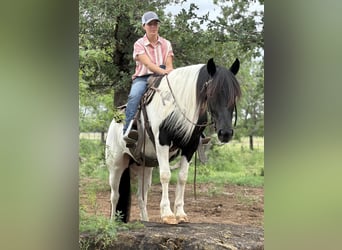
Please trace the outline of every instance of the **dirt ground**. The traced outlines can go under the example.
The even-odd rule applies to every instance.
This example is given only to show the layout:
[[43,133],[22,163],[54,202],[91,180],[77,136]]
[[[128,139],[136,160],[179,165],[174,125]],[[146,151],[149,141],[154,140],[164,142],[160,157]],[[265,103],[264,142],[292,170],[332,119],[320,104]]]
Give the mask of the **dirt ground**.
[[[194,198],[194,188],[192,184],[187,184],[185,194],[185,210],[191,222],[196,223],[210,223],[231,224],[246,225],[259,227],[263,227],[264,211],[264,192],[263,188],[256,188],[232,185],[228,185],[200,184],[196,184],[196,189],[197,199]],[[159,205],[161,197],[161,184],[154,184],[149,191],[147,208],[149,215],[150,222],[160,222]],[[96,193],[96,213],[110,217],[110,190],[107,191],[103,191]],[[80,194],[80,205],[86,208],[86,212],[94,214],[95,212],[94,206],[89,206],[89,197],[84,192],[82,187],[85,183],[81,181]],[[136,195],[132,195],[132,202],[131,221],[135,221],[140,219],[139,208],[138,208]],[[171,204],[171,208],[173,208],[175,189],[175,185],[169,184],[169,196]]]

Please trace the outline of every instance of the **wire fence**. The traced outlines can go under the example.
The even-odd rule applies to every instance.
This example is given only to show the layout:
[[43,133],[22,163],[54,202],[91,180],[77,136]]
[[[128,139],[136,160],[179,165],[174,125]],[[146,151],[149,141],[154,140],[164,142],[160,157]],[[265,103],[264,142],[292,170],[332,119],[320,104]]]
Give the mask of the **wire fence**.
[[[86,133],[80,133],[80,134],[79,138],[82,139],[97,140],[101,140],[101,133],[97,132],[88,132]],[[104,138],[106,138],[107,133],[104,133]]]

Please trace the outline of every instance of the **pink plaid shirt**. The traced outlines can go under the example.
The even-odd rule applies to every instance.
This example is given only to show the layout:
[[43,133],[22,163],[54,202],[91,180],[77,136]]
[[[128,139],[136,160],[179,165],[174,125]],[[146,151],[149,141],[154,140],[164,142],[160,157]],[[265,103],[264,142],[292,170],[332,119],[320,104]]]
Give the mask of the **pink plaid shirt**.
[[167,40],[159,36],[157,45],[155,46],[152,45],[147,38],[146,33],[144,36],[136,41],[134,45],[133,58],[136,62],[135,72],[132,77],[133,81],[137,76],[142,76],[154,73],[148,69],[145,65],[136,60],[136,55],[146,54],[154,64],[158,65],[165,65],[168,55],[174,56],[172,48],[170,41]]

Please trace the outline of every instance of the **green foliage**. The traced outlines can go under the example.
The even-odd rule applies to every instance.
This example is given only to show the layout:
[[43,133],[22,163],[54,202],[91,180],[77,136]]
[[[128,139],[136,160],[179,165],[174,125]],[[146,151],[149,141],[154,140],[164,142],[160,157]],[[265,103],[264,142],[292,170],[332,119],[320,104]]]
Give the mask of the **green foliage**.
[[92,244],[96,244],[96,249],[107,249],[107,247],[111,245],[112,241],[117,240],[117,231],[127,230],[144,227],[144,225],[139,222],[130,223],[126,224],[121,222],[119,218],[123,217],[119,214],[116,215],[114,220],[110,220],[109,218],[99,215],[88,215],[85,211],[81,209],[80,212],[79,227],[80,235],[87,235],[87,237],[80,237],[79,240],[80,249],[93,249]]
[[[95,244],[101,243],[104,250],[111,242],[116,239],[116,235],[119,227],[119,224],[115,221],[109,220],[109,219],[99,215],[95,216],[88,216],[85,212],[81,210],[80,213],[80,223],[79,228],[80,234],[85,233],[94,237]],[[81,249],[88,249],[90,242],[81,238],[79,243]]]
[[98,140],[96,140],[80,139],[80,150],[79,154],[80,158],[80,165],[79,170],[81,178],[82,177],[99,176],[103,175],[103,170],[107,171],[104,165],[104,145]]
[[246,67],[242,67],[239,74],[241,76],[240,79],[242,91],[242,97],[238,104],[239,110],[239,118],[238,125],[236,130],[238,133],[237,137],[244,136],[264,136],[264,84],[263,63],[259,62],[254,62],[252,63],[246,63]]
[[[241,1],[237,1],[215,0],[214,3],[221,7],[222,15],[217,18],[217,20],[211,21],[209,25],[209,29],[215,30],[219,33],[226,34],[230,41],[237,41],[237,50],[247,53],[251,53],[255,57],[263,56],[259,50],[264,48],[263,29],[264,28],[263,21],[264,11],[255,11],[251,12],[249,9],[251,5],[256,2],[253,0]],[[260,4],[263,5],[263,1],[259,1]]]
[[[249,150],[246,140],[240,141],[235,141],[221,146],[215,145],[209,150],[208,161],[206,164],[201,164],[197,158],[197,173],[196,182],[201,183],[214,183],[219,185],[224,184],[232,184],[255,187],[264,185],[264,160],[263,139],[258,138],[261,145],[254,150]],[[188,183],[193,183],[195,167],[195,155],[189,168]],[[177,169],[172,171],[172,175],[170,181],[171,184],[177,184],[179,169]],[[153,184],[160,183],[159,178],[159,171],[153,171]]]
[[[251,186],[263,186],[264,179],[263,175],[264,163],[264,153],[263,146],[254,150],[249,150],[247,145],[245,145],[245,141],[242,142],[235,141],[221,146],[213,145],[212,149],[209,151],[208,162],[204,165],[197,165],[197,182],[202,183],[210,183],[225,184],[229,183],[233,184]],[[193,182],[194,166],[191,166],[189,173],[189,182]]]

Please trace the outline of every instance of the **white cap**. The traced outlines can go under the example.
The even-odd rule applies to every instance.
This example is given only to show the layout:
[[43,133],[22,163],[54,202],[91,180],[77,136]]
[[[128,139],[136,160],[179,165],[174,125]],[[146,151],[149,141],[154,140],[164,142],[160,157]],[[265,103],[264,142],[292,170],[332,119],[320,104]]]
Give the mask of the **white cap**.
[[142,24],[145,25],[143,24],[148,24],[150,22],[154,20],[158,20],[156,21],[160,22],[158,15],[154,12],[150,11],[148,12],[146,12],[142,17]]

